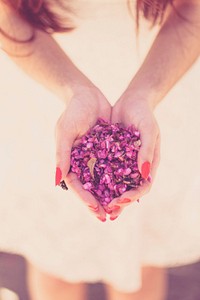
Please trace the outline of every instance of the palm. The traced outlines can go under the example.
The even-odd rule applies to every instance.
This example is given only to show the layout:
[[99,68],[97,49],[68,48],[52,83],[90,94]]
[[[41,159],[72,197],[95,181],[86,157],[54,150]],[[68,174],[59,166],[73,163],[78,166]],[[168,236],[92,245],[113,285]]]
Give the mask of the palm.
[[111,107],[105,97],[100,92],[95,90],[87,95],[75,95],[70,104],[68,108],[65,112],[65,122],[70,124],[71,129],[76,137],[76,139],[85,134],[88,130],[90,128],[95,124],[98,118],[102,118],[106,120],[110,121],[111,115]]
[[87,191],[84,190],[80,182],[75,174],[71,172],[69,174],[70,164],[71,149],[74,144],[78,142],[80,137],[83,135],[97,122],[98,118],[102,118],[110,122],[111,114],[111,106],[101,92],[97,88],[93,87],[94,88],[87,88],[83,91],[75,92],[68,106],[59,119],[57,125],[57,161],[64,175],[64,178],[68,185],[73,189],[90,209],[92,206],[92,210],[96,215],[97,217],[104,221],[106,215],[105,211],[98,201]]
[[[140,131],[141,137],[142,145],[138,154],[138,167],[141,173],[142,166],[145,161],[151,164],[151,177],[154,178],[159,161],[160,139],[159,129],[157,123],[151,110],[147,102],[142,99],[134,99],[133,93],[130,97],[130,93],[125,92],[115,105],[113,108],[112,113],[111,121],[114,123],[120,122],[127,126],[133,125]],[[151,184],[147,180],[143,185],[136,190],[131,190],[124,193],[120,198],[122,199],[114,199],[108,207],[112,210],[113,207],[118,207],[118,209],[111,214],[112,219],[116,218],[127,204],[136,200],[141,197],[150,190]],[[123,198],[130,201],[120,202]]]

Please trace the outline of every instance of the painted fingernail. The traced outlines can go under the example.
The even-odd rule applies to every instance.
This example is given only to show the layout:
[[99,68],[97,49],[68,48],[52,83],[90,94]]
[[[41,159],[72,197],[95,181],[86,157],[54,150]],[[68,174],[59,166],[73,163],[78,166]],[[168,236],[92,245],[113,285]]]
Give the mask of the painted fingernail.
[[118,202],[121,204],[130,203],[131,201],[131,199],[127,198],[123,198],[125,199],[120,199]]
[[59,184],[62,189],[67,191],[68,189],[68,188],[64,180],[59,183],[61,184]]
[[143,163],[142,166],[141,174],[144,179],[147,179],[150,173],[150,170],[151,164],[147,161]]
[[97,212],[99,209],[99,207],[97,206],[88,205],[88,206],[92,211]]
[[60,184],[62,177],[62,172],[60,168],[58,167],[56,168],[55,181],[55,186],[58,186]]
[[140,201],[140,199],[137,199],[138,204]]
[[104,211],[105,210],[107,214],[111,214],[112,212],[112,210],[110,208],[106,207],[104,207]]
[[97,217],[100,221],[105,222],[106,220],[106,218],[104,217],[97,216],[99,217]]
[[109,209],[114,210],[120,209],[120,206],[116,205],[115,205]]
[[110,220],[113,221],[119,217],[117,216],[113,217],[110,217]]

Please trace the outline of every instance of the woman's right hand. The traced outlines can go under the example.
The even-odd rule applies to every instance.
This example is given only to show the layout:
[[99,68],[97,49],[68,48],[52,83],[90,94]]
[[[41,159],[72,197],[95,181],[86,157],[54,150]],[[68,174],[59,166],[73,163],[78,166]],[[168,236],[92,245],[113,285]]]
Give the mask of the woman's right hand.
[[89,208],[96,216],[99,219],[103,222],[106,220],[106,213],[104,209],[91,193],[83,189],[82,185],[76,174],[69,172],[70,168],[70,159],[72,146],[78,142],[79,138],[85,134],[92,126],[94,126],[99,117],[110,122],[111,110],[111,106],[105,97],[98,88],[93,85],[88,79],[84,83],[73,85],[71,96],[68,96],[67,103],[68,103],[66,108],[58,120],[56,127],[56,162],[57,166],[56,171],[56,185],[59,185],[62,180],[73,189]]

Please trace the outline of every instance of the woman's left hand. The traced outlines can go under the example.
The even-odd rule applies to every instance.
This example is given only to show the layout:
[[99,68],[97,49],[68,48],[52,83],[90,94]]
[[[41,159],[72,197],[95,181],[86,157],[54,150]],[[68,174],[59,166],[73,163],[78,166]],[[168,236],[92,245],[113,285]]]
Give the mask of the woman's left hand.
[[122,123],[126,126],[132,125],[138,129],[140,133],[140,138],[142,143],[140,149],[138,153],[138,167],[141,174],[145,181],[141,186],[134,190],[131,190],[126,192],[118,198],[112,200],[108,207],[111,209],[110,219],[113,220],[117,218],[122,211],[124,207],[137,200],[145,194],[149,192],[159,163],[160,155],[160,134],[158,125],[153,114],[153,110],[148,102],[148,100],[141,97],[136,97],[133,90],[127,89],[121,97],[117,102],[113,108],[112,115],[111,119],[112,123]]

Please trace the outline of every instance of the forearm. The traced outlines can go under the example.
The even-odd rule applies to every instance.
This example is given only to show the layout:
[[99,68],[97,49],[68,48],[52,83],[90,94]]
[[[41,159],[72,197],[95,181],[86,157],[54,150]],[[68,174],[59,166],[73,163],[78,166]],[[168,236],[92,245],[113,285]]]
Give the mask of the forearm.
[[[18,43],[14,42],[0,33],[0,40],[2,47],[8,54],[13,61],[29,75],[36,80],[59,96],[67,101],[70,97],[67,96],[73,94],[73,87],[79,80],[82,85],[87,79],[74,65],[52,37],[48,34],[39,30],[35,30],[35,36],[33,40],[26,43]],[[32,35],[32,28],[18,16],[9,10],[6,14],[0,16],[0,27],[8,34],[18,40],[25,41]]]
[[151,107],[155,107],[163,98],[174,85],[179,80],[195,61],[198,57],[200,53],[200,4],[196,2],[181,1],[177,8],[180,14],[184,16],[188,21],[185,20],[176,14],[176,12],[172,10],[159,32],[145,60],[136,75],[131,82],[128,89],[139,99],[147,99],[149,102]]

